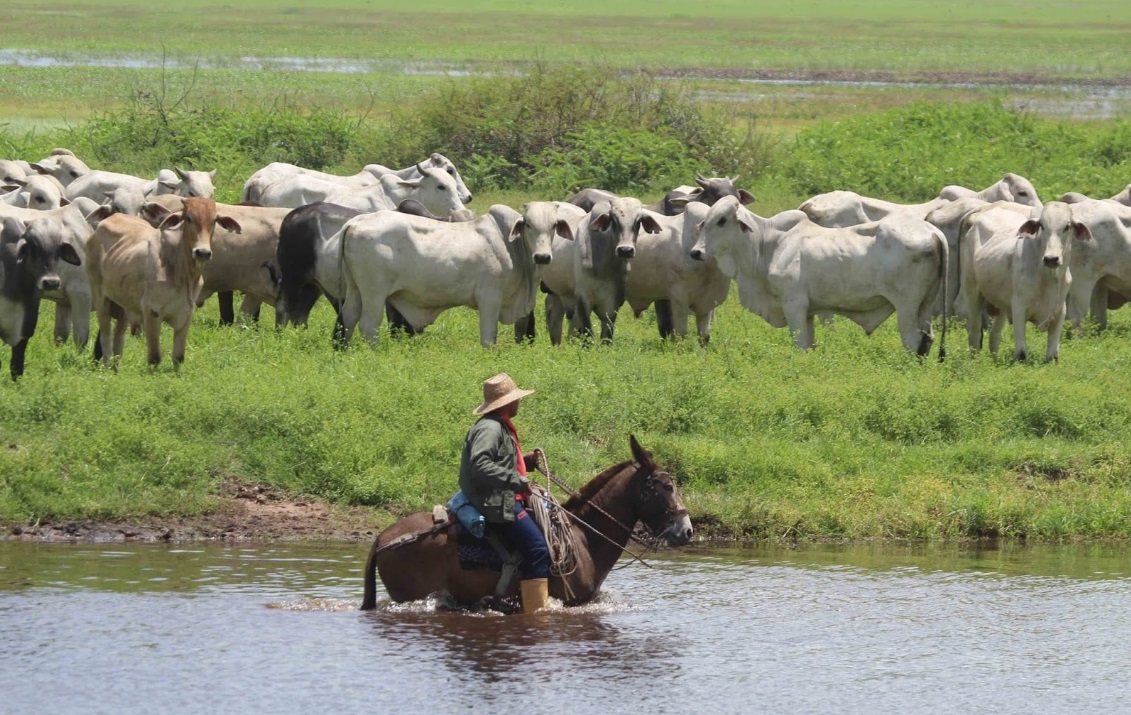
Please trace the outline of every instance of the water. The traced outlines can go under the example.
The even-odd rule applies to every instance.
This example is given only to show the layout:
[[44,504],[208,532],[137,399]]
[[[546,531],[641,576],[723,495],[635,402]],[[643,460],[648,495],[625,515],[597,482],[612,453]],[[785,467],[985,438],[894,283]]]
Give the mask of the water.
[[598,603],[529,617],[438,613],[432,603],[382,607],[370,614],[357,611],[366,545],[234,547],[85,546],[0,543],[0,712],[117,713],[368,713],[497,712],[928,713],[985,711],[997,713],[1125,712],[1131,636],[1131,550],[1125,547],[1056,547],[980,551],[894,547],[718,549],[697,547],[652,558],[653,570],[636,565],[612,572]]

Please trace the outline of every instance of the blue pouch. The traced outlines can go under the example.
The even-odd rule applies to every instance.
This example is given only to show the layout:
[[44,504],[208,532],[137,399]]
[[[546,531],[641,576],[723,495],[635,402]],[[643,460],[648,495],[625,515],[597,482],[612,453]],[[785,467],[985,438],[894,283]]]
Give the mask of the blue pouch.
[[462,491],[457,491],[455,495],[447,502],[447,509],[456,516],[463,528],[477,538],[483,538],[486,526],[485,518],[468,499]]

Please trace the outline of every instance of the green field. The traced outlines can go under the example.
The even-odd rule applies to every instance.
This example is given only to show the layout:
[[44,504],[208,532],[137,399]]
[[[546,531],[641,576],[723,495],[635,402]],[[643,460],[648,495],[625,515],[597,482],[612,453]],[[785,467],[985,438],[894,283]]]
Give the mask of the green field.
[[[459,450],[484,378],[503,370],[536,391],[519,416],[524,448],[544,447],[553,470],[575,485],[626,455],[631,432],[677,475],[701,533],[759,539],[968,538],[1064,539],[1131,537],[1131,308],[1113,312],[1110,328],[1065,340],[1058,365],[1013,363],[1007,334],[1001,359],[968,353],[962,322],[951,322],[947,362],[921,361],[903,352],[892,320],[869,338],[845,319],[818,331],[818,348],[801,354],[788,336],[742,309],[734,296],[719,309],[710,344],[660,342],[652,316],[622,312],[615,345],[549,344],[479,346],[475,313],[451,310],[417,339],[388,339],[336,353],[329,344],[332,311],[323,303],[308,330],[274,331],[269,307],[260,326],[220,327],[214,300],[196,315],[184,368],[147,368],[141,338],[129,338],[119,372],[104,371],[72,346],[51,345],[53,306],[45,303],[21,382],[0,382],[0,524],[199,513],[215,507],[225,482],[257,482],[342,504],[370,506],[382,520],[445,500],[455,487]],[[132,106],[131,120],[155,106],[136,92],[188,93],[190,106],[223,108],[227,113],[180,116],[168,135],[194,134],[178,154],[218,168],[218,198],[233,201],[253,155],[230,158],[228,143],[245,139],[252,111],[277,104],[288,122],[304,107],[364,119],[339,142],[342,173],[365,161],[393,162],[378,150],[413,152],[403,118],[472,79],[403,73],[404,68],[451,66],[497,74],[501,62],[592,63],[623,68],[767,71],[846,71],[916,77],[939,72],[1121,82],[1131,78],[1131,10],[1123,3],[938,4],[893,2],[823,3],[621,3],[612,14],[590,1],[543,8],[529,2],[416,3],[342,2],[301,7],[238,0],[214,6],[124,1],[9,6],[1,49],[33,50],[80,64],[48,67],[0,65],[0,152],[37,160],[56,140],[77,139],[115,159],[101,168],[147,173],[169,153],[129,154],[127,137],[85,119]],[[740,181],[760,198],[753,208],[763,216],[794,207],[809,194],[843,187],[903,202],[923,200],[944,183],[984,186],[1010,170],[1028,175],[1046,200],[1072,189],[1110,196],[1131,180],[1131,127],[1125,119],[1056,123],[978,100],[1074,102],[1077,90],[850,86],[785,88],[697,78],[682,85],[739,128],[757,127],[759,155],[725,162],[759,168]],[[491,159],[451,153],[477,197],[471,208],[559,197],[514,184],[484,190]],[[242,56],[381,61],[383,69],[363,74],[237,68]],[[82,66],[92,58],[162,58],[215,68],[167,70]],[[1042,353],[1045,336],[1029,332],[1035,354]],[[655,199],[666,184],[649,185],[642,198]],[[192,126],[198,115],[217,120],[217,126]],[[472,118],[491,131],[498,117]],[[511,86],[486,80],[484,92]]]

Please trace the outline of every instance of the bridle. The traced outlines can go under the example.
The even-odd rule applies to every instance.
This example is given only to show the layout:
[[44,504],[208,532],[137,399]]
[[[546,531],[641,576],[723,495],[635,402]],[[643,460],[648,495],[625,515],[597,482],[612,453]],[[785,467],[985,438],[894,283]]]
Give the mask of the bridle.
[[[547,465],[544,452],[540,449],[535,449],[537,471],[545,475],[548,481],[547,488],[549,494],[549,483],[556,485],[573,498],[587,504],[624,531],[630,540],[637,542],[647,549],[651,549],[655,546],[635,536],[633,527],[624,524],[598,505],[581,495],[551,473]],[[640,556],[619,544],[595,527],[569,511],[551,499],[547,499],[547,503],[551,504],[579,524],[619,548],[635,560],[651,568],[649,564]],[[654,474],[668,474],[664,472],[657,472],[653,469],[644,479],[644,484],[640,491],[639,499],[646,502],[660,495],[654,478]],[[670,506],[664,510],[671,523],[680,516],[687,514],[687,510]],[[632,465],[638,475],[645,467],[635,460]]]

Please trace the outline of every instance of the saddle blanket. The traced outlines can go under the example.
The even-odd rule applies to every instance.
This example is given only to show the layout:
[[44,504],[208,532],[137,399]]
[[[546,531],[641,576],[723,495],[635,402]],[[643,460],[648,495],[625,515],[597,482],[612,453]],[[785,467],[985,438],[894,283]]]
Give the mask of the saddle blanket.
[[476,538],[457,523],[457,551],[460,567],[465,570],[484,570],[501,571],[504,564],[504,559],[496,551],[485,538]]

